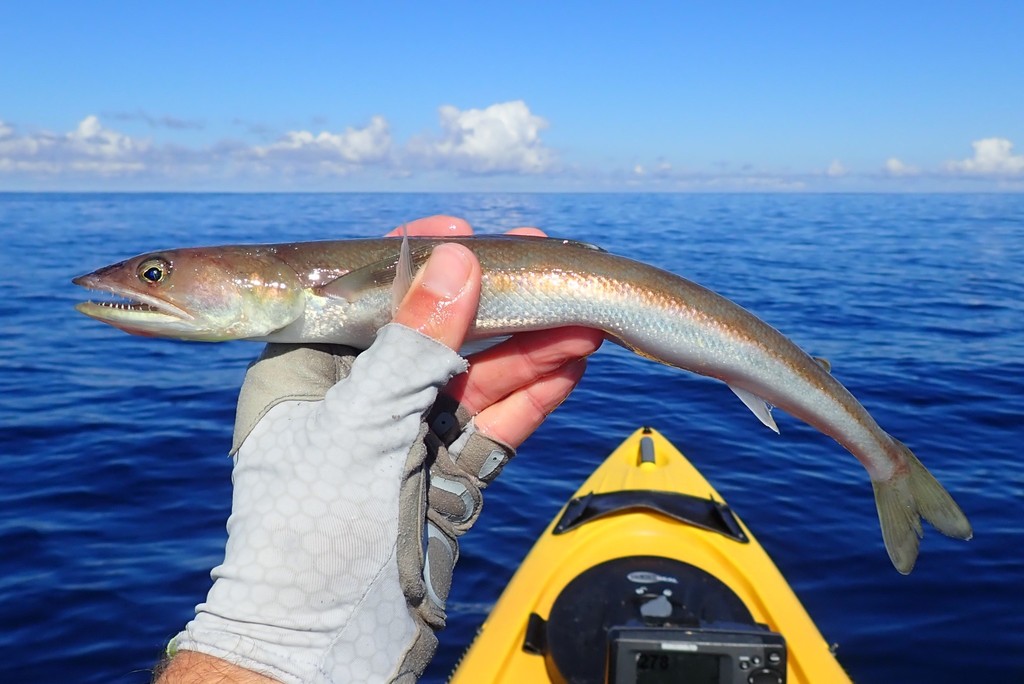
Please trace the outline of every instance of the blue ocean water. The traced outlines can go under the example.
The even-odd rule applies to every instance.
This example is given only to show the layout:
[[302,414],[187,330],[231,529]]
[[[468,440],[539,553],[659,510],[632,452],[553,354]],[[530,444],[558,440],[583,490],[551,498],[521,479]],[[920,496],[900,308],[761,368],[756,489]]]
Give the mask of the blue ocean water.
[[974,541],[952,541],[928,528],[916,570],[907,578],[894,571],[883,549],[867,475],[844,450],[809,427],[779,414],[780,437],[763,428],[725,387],[642,359],[609,344],[594,358],[580,388],[520,450],[520,455],[487,493],[485,514],[465,540],[440,651],[425,680],[442,682],[533,540],[592,468],[638,424],[655,425],[686,452],[759,536],[857,682],[1024,682],[1024,460],[1018,455],[1024,427],[1024,195],[846,195],[344,194],[338,195],[0,194],[0,682],[145,682],[164,645],[206,594],[209,570],[221,559],[230,497],[228,450],[236,391],[257,344],[195,344],[130,337],[77,314],[71,306],[84,297],[69,278],[139,252],[184,245],[374,236],[408,219],[440,212],[464,216],[485,233],[531,224],[678,272],[739,302],[833,365],[833,371],[891,433],[908,443],[958,500],[975,525]]

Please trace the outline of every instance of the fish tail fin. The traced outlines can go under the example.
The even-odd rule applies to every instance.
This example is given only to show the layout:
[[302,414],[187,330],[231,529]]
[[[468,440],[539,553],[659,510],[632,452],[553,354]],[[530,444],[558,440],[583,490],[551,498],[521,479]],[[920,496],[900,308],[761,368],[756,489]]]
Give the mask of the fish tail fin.
[[920,539],[924,535],[920,520],[922,517],[947,536],[966,540],[971,538],[973,534],[969,521],[950,495],[921,463],[908,447],[897,440],[892,439],[908,469],[906,473],[900,473],[887,480],[872,482],[884,542],[891,560],[900,573],[907,574],[912,570],[917,557]]

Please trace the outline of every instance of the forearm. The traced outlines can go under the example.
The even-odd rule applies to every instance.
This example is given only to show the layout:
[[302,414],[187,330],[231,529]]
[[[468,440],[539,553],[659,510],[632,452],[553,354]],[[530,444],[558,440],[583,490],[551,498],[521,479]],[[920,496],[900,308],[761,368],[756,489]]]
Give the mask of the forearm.
[[155,674],[154,684],[279,684],[278,680],[264,676],[250,670],[239,667],[216,657],[193,651],[181,651],[161,665]]

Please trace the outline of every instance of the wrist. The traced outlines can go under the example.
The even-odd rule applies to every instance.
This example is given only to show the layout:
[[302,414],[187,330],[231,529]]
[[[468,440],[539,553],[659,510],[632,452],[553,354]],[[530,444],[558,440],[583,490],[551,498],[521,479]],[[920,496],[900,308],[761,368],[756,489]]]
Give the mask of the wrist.
[[182,650],[171,657],[160,666],[154,678],[154,684],[279,684],[278,680],[268,677],[213,656],[198,652]]

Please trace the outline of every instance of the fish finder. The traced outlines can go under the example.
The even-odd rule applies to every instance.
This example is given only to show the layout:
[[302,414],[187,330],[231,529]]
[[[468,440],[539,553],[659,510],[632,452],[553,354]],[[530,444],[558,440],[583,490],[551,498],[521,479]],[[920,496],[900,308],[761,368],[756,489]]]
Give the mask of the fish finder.
[[746,605],[730,587],[699,567],[661,556],[630,556],[610,560],[587,569],[568,583],[557,596],[546,619],[535,613],[529,617],[522,650],[543,656],[551,681],[569,684],[782,684],[787,681],[787,651],[784,637],[755,621]]
[[675,628],[667,626],[645,626],[641,627],[614,627],[608,632],[608,664],[606,680],[609,684],[673,684],[681,682],[688,684],[784,684],[786,680],[786,646],[782,636],[763,628],[724,629],[713,626],[701,628]]

